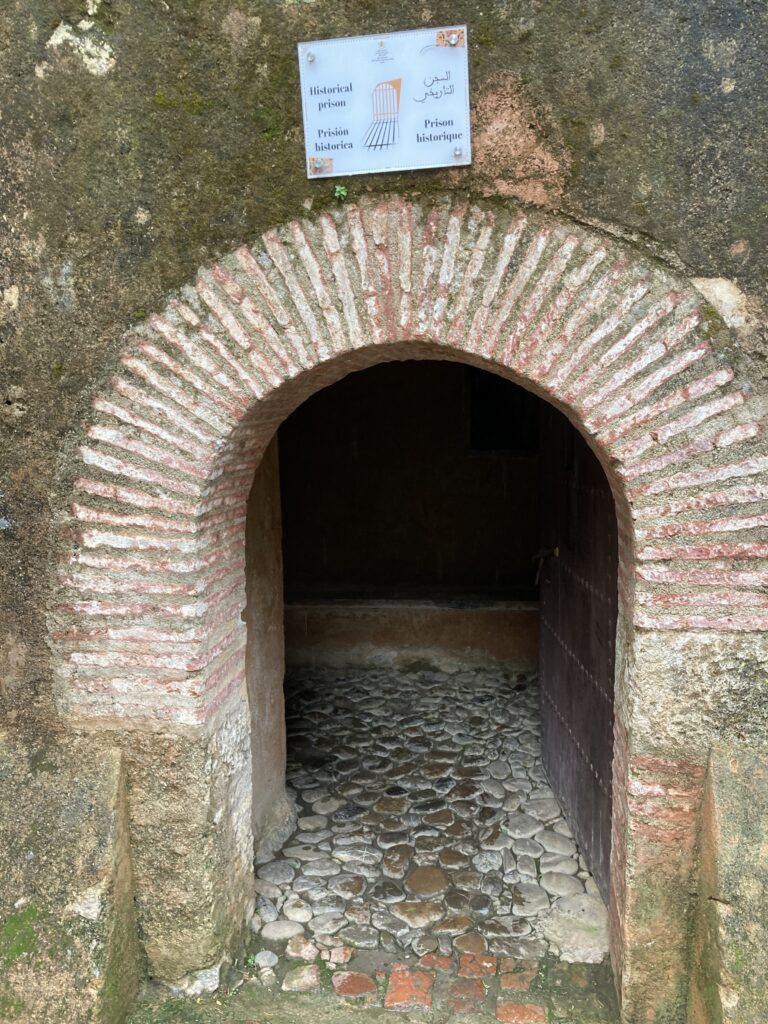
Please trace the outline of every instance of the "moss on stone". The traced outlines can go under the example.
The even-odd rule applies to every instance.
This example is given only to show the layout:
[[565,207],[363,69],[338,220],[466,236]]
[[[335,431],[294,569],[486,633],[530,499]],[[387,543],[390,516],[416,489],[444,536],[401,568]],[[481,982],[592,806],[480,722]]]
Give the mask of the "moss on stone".
[[0,991],[0,1020],[7,1021],[12,1021],[22,1017],[25,1011],[25,1004],[17,996]]
[[38,939],[34,925],[40,917],[40,911],[34,905],[30,905],[18,913],[8,916],[0,925],[0,959],[7,967],[21,956],[36,952]]
[[702,318],[701,330],[707,337],[711,337],[723,331],[724,327],[723,321],[721,316],[715,308],[710,303],[705,303],[700,306]]
[[212,109],[215,105],[214,101],[197,93],[183,93],[173,96],[159,91],[154,94],[152,101],[155,106],[160,108],[181,109],[189,113],[197,115]]

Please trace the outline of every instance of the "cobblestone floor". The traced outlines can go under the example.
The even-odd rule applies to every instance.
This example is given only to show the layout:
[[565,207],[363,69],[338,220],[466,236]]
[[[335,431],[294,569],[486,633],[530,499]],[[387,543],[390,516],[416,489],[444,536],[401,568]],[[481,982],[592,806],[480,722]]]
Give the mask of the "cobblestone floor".
[[508,1022],[547,1020],[546,1002],[525,1002],[524,993],[540,989],[554,962],[603,962],[608,952],[605,908],[545,777],[541,761],[536,676],[473,671],[464,673],[317,670],[294,673],[286,685],[289,744],[288,782],[298,806],[298,829],[274,858],[257,866],[258,908],[253,920],[254,946],[246,962],[247,970],[268,991],[327,993],[390,1010],[433,1009],[486,1013]]
[[476,672],[458,673],[325,670],[292,674],[286,688],[290,744],[289,781],[299,808],[299,827],[276,857],[257,866],[260,899],[249,947],[229,971],[216,995],[179,999],[150,986],[131,1019],[132,1024],[368,1024],[394,1019],[499,1024],[617,1024],[619,1019],[608,961],[604,909],[545,779],[540,760],[536,676]]

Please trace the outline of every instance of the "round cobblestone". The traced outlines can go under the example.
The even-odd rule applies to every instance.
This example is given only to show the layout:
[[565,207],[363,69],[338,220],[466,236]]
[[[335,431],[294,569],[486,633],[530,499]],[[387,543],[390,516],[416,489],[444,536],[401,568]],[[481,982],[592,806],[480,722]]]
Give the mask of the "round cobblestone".
[[[436,671],[402,672],[371,670],[300,670],[287,679],[289,751],[286,781],[297,802],[297,828],[280,853],[257,869],[257,909],[252,925],[265,943],[290,942],[288,956],[319,955],[330,964],[336,948],[377,956],[376,950],[427,955],[487,954],[537,958],[549,949],[542,927],[552,900],[596,891],[541,767],[538,698],[532,677],[470,670],[449,676]],[[313,986],[313,974],[292,974],[297,984]],[[272,974],[274,951],[261,950],[270,957],[257,965]]]

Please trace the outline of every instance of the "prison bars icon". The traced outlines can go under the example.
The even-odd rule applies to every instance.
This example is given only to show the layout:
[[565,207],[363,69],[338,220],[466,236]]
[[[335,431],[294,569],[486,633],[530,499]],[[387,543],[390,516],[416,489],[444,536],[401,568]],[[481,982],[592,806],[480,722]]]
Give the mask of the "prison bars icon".
[[373,119],[363,140],[364,147],[370,149],[381,149],[395,144],[398,140],[401,79],[395,79],[378,83],[374,88],[372,93]]

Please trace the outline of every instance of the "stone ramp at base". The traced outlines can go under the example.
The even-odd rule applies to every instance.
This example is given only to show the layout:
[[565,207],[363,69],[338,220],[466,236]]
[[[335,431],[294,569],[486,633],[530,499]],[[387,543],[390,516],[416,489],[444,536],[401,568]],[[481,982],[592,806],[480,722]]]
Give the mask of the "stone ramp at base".
[[124,775],[121,754],[73,739],[24,742],[9,731],[0,731],[0,1020],[9,1024],[122,1024],[138,985],[138,957],[127,836]]

